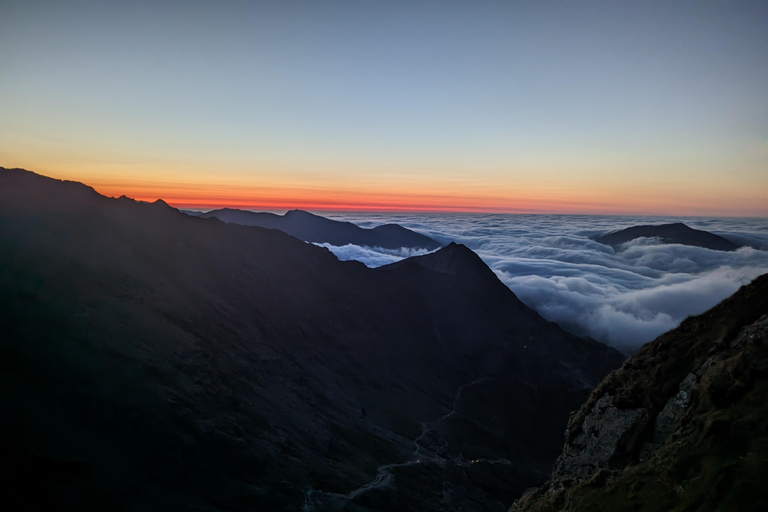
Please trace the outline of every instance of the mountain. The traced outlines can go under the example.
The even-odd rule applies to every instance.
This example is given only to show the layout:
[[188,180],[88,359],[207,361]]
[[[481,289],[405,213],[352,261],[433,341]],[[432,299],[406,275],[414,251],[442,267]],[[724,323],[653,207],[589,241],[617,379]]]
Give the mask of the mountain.
[[316,243],[326,243],[337,246],[341,246],[349,244],[390,249],[410,248],[414,249],[419,248],[433,250],[443,245],[426,236],[415,232],[396,224],[387,224],[368,229],[362,228],[352,223],[336,221],[301,210],[290,210],[282,216],[265,212],[252,212],[235,209],[225,208],[195,215],[205,218],[215,217],[225,222],[280,230],[304,241]]
[[543,482],[561,447],[561,434],[569,414],[601,379],[624,359],[618,352],[599,343],[574,337],[527,308],[470,249],[456,243],[430,254],[373,270],[355,261],[340,261],[327,249],[308,244],[279,231],[187,216],[161,201],[147,203],[104,197],[85,185],[48,178],[18,169],[0,169],[0,418],[0,449],[13,474],[2,481],[5,510],[21,509],[132,510],[194,509],[199,510],[503,510],[526,488]]
[[641,237],[659,238],[665,243],[669,243],[696,246],[716,250],[733,251],[742,246],[722,237],[706,231],[693,229],[682,223],[673,223],[671,224],[634,226],[598,237],[594,240],[602,244],[616,246]]
[[755,511],[768,509],[768,494],[764,479],[768,472],[768,277],[767,273],[740,289],[736,294],[702,315],[689,318],[678,327],[646,345],[626,360],[621,368],[607,376],[570,420],[566,432],[566,442],[551,479],[541,488],[529,491],[512,507],[511,511],[651,511],[664,510],[697,511]]

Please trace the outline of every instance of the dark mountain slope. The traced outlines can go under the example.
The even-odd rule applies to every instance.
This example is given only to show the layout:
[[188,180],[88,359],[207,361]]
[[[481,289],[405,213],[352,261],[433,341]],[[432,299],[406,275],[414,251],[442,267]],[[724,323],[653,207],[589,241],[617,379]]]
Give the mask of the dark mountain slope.
[[567,417],[605,373],[619,364],[622,356],[600,344],[575,338],[528,309],[467,248],[455,245],[400,265],[371,270],[358,262],[340,262],[330,252],[277,231],[187,216],[159,201],[152,204],[106,198],[82,184],[53,180],[20,170],[0,169],[0,412],[0,446],[15,477],[3,482],[5,499],[23,509],[222,510],[500,510],[528,486],[541,482],[559,450],[561,433]]
[[647,344],[604,380],[569,422],[564,449],[551,480],[540,489],[529,492],[511,508],[515,511],[645,511],[668,510],[703,511],[755,511],[768,509],[768,491],[765,487],[765,477],[768,473],[768,275],[763,275],[708,312],[686,320],[676,329]]
[[350,244],[391,249],[410,248],[421,248],[431,250],[439,248],[441,244],[430,238],[395,224],[387,224],[368,229],[362,228],[349,222],[336,221],[301,210],[290,210],[282,216],[265,212],[252,212],[234,209],[225,208],[204,213],[197,216],[205,218],[215,217],[225,222],[280,230],[304,241],[316,243],[327,243],[338,246]]
[[638,238],[645,237],[659,238],[666,243],[670,243],[695,246],[716,250],[727,251],[733,251],[742,246],[722,237],[706,231],[693,229],[682,223],[674,223],[672,224],[635,226],[604,235],[594,239],[598,242],[608,245],[619,245]]

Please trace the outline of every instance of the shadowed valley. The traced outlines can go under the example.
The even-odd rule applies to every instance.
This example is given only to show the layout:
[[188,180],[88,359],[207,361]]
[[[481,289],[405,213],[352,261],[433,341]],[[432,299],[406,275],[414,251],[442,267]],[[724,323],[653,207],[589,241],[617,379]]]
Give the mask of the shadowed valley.
[[614,349],[571,335],[526,307],[470,249],[454,243],[433,253],[372,270],[357,262],[341,262],[327,250],[277,231],[188,216],[159,201],[151,204],[103,197],[85,185],[50,179],[17,169],[0,169],[0,363],[2,367],[2,448],[15,474],[3,484],[8,503],[76,510],[384,510],[504,510],[526,488],[544,482],[561,447],[567,416],[623,357]]

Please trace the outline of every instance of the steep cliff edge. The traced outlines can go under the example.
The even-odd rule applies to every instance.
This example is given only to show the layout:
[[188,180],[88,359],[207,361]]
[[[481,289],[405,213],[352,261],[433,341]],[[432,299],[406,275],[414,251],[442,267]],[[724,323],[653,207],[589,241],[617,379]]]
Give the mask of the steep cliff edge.
[[768,275],[763,275],[708,312],[686,320],[677,328],[645,346],[605,379],[592,393],[586,403],[569,420],[564,448],[551,479],[544,486],[529,491],[512,506],[511,511],[548,511],[767,510],[768,494],[764,481],[768,471]]

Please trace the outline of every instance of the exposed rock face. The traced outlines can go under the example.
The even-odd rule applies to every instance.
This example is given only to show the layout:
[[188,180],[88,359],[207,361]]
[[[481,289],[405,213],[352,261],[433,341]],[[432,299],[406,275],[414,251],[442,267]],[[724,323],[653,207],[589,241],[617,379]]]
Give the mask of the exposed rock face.
[[693,229],[682,223],[671,223],[673,224],[635,226],[597,237],[596,241],[603,244],[617,246],[638,238],[659,238],[665,243],[681,244],[701,247],[715,250],[730,251],[737,249],[742,246],[715,234],[706,231]]
[[607,393],[597,401],[592,409],[586,416],[577,435],[565,445],[563,454],[558,460],[557,467],[554,474],[555,478],[582,478],[590,476],[595,470],[608,465],[618,456],[629,443],[629,438],[642,429],[643,424],[647,422],[647,412],[643,409],[619,409],[613,406],[614,398]]
[[403,248],[432,250],[442,247],[440,243],[426,236],[395,224],[386,224],[369,229],[363,228],[349,222],[336,221],[301,210],[291,210],[282,215],[265,212],[252,212],[235,209],[225,208],[195,215],[204,218],[217,218],[225,222],[249,226],[257,226],[272,229],[278,229],[307,242],[324,243],[339,246],[350,244],[391,249],[399,249]]
[[640,458],[643,459],[664,443],[672,432],[676,430],[681,422],[690,405],[693,394],[698,387],[698,376],[694,374],[689,374],[680,384],[678,393],[669,399],[667,403],[655,419],[653,430],[650,437],[642,447]]
[[25,171],[0,169],[0,451],[13,476],[0,482],[5,504],[20,503],[24,510],[399,510],[502,510],[527,487],[543,482],[561,447],[561,433],[570,412],[623,357],[598,342],[576,338],[528,309],[467,247],[454,244],[435,253],[375,270],[356,262],[341,262],[329,251],[278,231],[186,216],[160,201],[150,204],[104,197],[82,184],[48,179]]
[[530,490],[512,506],[513,511],[558,511],[765,510],[768,505],[768,494],[763,481],[768,471],[768,275],[764,275],[741,289],[733,296],[703,315],[687,319],[680,326],[647,345],[625,362],[621,369],[611,373],[593,392],[587,402],[569,421],[565,446],[551,480],[539,489]]

